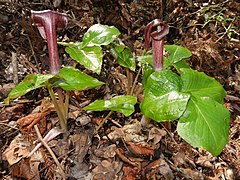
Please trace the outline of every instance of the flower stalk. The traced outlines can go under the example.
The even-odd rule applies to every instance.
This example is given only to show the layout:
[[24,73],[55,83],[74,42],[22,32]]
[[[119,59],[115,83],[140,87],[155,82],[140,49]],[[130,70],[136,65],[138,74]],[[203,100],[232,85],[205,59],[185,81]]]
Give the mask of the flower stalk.
[[[169,27],[166,22],[161,22],[161,20],[160,19],[156,19],[147,24],[147,25],[145,29],[145,42],[144,47],[147,51],[149,49],[151,45],[152,45],[152,49],[153,67],[154,71],[159,71],[163,69],[163,53],[165,37],[169,32]],[[141,121],[142,124],[145,125],[149,124],[151,120],[151,119],[143,115]],[[154,29],[156,26],[156,31],[153,31],[153,27]]]
[[[61,62],[59,58],[58,51],[56,30],[60,30],[65,28],[67,24],[67,16],[64,14],[49,10],[45,10],[43,11],[31,11],[31,17],[34,23],[37,27],[42,37],[42,38],[46,40],[48,45],[49,63],[50,73],[53,74],[57,74],[59,71],[61,67]],[[48,90],[50,94],[52,101],[54,105],[59,118],[60,125],[62,129],[67,130],[67,121],[68,107],[64,107],[69,104],[68,103],[69,99],[69,93],[66,93],[66,96],[64,100],[64,98],[62,89],[58,88],[57,87],[57,91],[59,99],[57,100],[54,94],[52,87],[48,87]],[[64,102],[65,99],[65,104]]]

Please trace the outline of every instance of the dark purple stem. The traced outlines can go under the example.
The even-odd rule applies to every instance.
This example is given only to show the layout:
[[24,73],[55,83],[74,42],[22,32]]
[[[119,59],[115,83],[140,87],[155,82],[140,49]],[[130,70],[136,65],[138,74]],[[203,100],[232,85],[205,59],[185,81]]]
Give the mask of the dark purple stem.
[[38,29],[39,30],[42,37],[46,40],[47,40],[49,56],[50,66],[50,72],[53,74],[59,73],[58,72],[61,66],[61,61],[60,63],[58,52],[57,41],[56,30],[58,29],[62,29],[66,26],[67,22],[67,18],[65,14],[60,13],[49,10],[44,10],[46,11],[31,11],[31,16],[35,25],[37,25]]
[[[164,45],[165,37],[169,32],[169,27],[166,22],[162,22],[158,19],[155,19],[146,26],[145,31],[145,48],[147,51],[150,47],[150,41],[152,40],[153,61],[153,67],[155,71],[158,71],[162,69],[163,67],[163,49]],[[157,31],[152,32],[153,27],[157,27]]]

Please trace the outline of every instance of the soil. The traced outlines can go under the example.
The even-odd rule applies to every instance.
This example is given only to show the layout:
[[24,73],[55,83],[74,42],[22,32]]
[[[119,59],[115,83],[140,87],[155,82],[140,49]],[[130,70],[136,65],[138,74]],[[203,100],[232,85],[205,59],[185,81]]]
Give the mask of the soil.
[[[0,178],[5,179],[123,179],[129,180],[138,179],[207,179],[211,180],[220,179],[225,180],[240,179],[240,62],[239,40],[240,14],[240,2],[236,0],[195,0],[176,0],[172,1],[160,0],[132,0],[107,0],[103,1],[97,0],[62,0],[44,1],[34,0],[30,2],[25,0],[1,0],[0,5],[0,99],[0,146],[1,150],[0,159]],[[102,127],[98,128],[101,123],[109,113],[105,111],[99,112],[80,111],[84,106],[97,99],[107,98],[125,93],[126,72],[115,61],[112,56],[105,54],[104,58],[112,61],[105,60],[100,75],[93,74],[79,65],[76,67],[106,83],[104,86],[90,90],[71,92],[69,109],[68,130],[68,138],[58,130],[52,133],[57,137],[47,143],[55,155],[56,160],[45,146],[40,147],[31,157],[27,157],[32,149],[37,145],[39,136],[32,124],[37,123],[39,130],[43,137],[51,130],[59,126],[56,114],[49,99],[48,92],[44,89],[37,89],[28,93],[24,96],[15,100],[9,105],[5,104],[4,100],[13,87],[20,82],[29,74],[44,74],[48,72],[48,52],[46,43],[41,37],[36,27],[32,25],[31,10],[39,11],[47,9],[54,10],[68,15],[68,26],[63,30],[58,32],[58,41],[74,42],[82,40],[83,35],[92,24],[100,23],[117,27],[121,33],[120,38],[135,54],[141,54],[144,46],[144,27],[152,20],[158,18],[167,22],[171,28],[166,40],[166,44],[177,44],[188,48],[193,54],[188,61],[192,68],[205,73],[219,81],[227,92],[224,104],[231,113],[229,140],[221,154],[215,157],[202,148],[195,148],[184,141],[176,132],[176,121],[170,124],[153,122],[146,126],[141,126],[140,121],[142,116],[139,110],[139,102],[136,106],[136,112],[129,117],[126,117],[120,113],[112,113]],[[63,46],[59,45],[59,55],[64,65],[71,64],[72,60],[65,51]],[[132,72],[134,77],[138,73]],[[46,111],[40,111],[41,107]]]

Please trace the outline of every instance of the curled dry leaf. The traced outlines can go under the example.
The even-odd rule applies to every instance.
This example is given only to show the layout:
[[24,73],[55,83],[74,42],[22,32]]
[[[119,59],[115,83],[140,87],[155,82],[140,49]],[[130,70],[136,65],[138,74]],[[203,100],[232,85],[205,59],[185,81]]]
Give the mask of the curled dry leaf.
[[109,139],[114,140],[120,139],[124,139],[125,142],[133,142],[138,143],[144,145],[146,144],[147,137],[141,134],[141,128],[142,130],[141,123],[138,121],[136,120],[131,123],[133,124],[130,124],[126,125],[121,128],[115,128],[112,132],[107,135]]
[[153,140],[153,144],[156,145],[162,138],[162,137],[166,135],[167,133],[165,130],[161,129],[158,128],[153,126],[150,130],[149,133],[148,138],[148,142],[151,140]]
[[11,143],[7,149],[3,152],[3,157],[8,161],[9,165],[12,165],[18,162],[23,158],[27,157],[28,153],[29,155],[29,150],[30,144],[20,133],[19,135],[15,137],[15,138]]
[[31,114],[27,116],[21,118],[16,121],[17,125],[19,125],[22,131],[29,131],[35,124],[39,123],[41,125],[40,128],[40,132],[43,133],[46,129],[46,118],[45,116],[49,113],[47,112],[43,113],[39,113]]
[[133,142],[128,142],[129,148],[129,150],[133,153],[137,155],[142,155],[153,156],[154,154],[155,146],[153,145],[154,146],[146,145],[144,146],[132,143]]

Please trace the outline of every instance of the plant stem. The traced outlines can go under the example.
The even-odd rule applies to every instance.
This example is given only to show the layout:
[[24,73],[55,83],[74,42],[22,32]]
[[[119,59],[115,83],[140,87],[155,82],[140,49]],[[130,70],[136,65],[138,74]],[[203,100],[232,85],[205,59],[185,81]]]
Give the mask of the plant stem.
[[65,98],[64,106],[65,116],[65,122],[67,125],[68,113],[69,99],[70,97],[70,91],[66,91]]
[[127,79],[127,95],[130,95],[131,88],[132,80],[131,76],[130,71],[127,67],[126,69]]
[[141,119],[141,124],[144,126],[148,126],[146,125],[150,124],[151,119],[144,115],[143,115]]
[[133,95],[134,90],[137,84],[137,81],[141,71],[141,67],[138,71],[138,72],[134,80],[130,93],[130,95]]
[[59,107],[59,103],[56,98],[54,94],[54,92],[51,86],[49,85],[47,85],[47,88],[49,92],[51,98],[57,113],[59,120],[61,128],[67,131],[67,125],[64,114],[63,113],[61,109],[61,107]]

